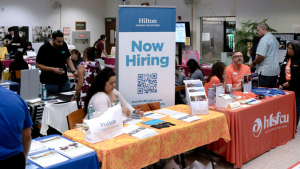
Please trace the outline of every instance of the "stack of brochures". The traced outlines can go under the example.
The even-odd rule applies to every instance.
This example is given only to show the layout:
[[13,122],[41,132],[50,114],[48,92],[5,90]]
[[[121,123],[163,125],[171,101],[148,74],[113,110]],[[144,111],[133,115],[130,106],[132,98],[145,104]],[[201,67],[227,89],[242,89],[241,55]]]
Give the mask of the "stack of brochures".
[[145,128],[140,126],[134,125],[130,125],[128,126],[123,128],[123,132],[129,135],[137,138],[142,139],[153,136],[154,135],[159,134],[154,130],[149,128]]
[[94,150],[83,145],[79,143],[75,142],[74,142],[70,144],[67,144],[58,148],[54,149],[58,152],[68,157],[74,159],[72,158],[76,158],[80,156],[81,156],[94,152]]
[[30,160],[44,168],[47,167],[60,163],[64,162],[69,160],[69,159],[52,150],[51,150],[49,151],[48,151],[33,155],[29,156],[29,158]]
[[180,120],[187,122],[191,122],[202,119],[202,117],[195,116],[188,114],[182,113],[178,113],[180,114],[177,114],[169,117]]
[[35,154],[49,150],[49,148],[47,146],[43,145],[36,141],[32,140],[30,150],[28,154],[29,156]]
[[36,141],[32,141],[31,146],[29,153],[29,159],[33,162],[39,165],[44,168],[47,167],[69,160],[67,157],[71,158],[71,159],[79,157],[94,152],[94,150],[83,145],[79,143],[71,141],[62,137],[58,136],[54,136],[46,139]]

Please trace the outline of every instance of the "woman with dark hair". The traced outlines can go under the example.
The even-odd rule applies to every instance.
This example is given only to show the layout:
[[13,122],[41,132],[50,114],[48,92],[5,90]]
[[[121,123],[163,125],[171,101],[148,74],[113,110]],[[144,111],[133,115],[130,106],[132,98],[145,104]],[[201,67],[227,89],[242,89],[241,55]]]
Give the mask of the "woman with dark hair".
[[9,71],[11,74],[11,80],[15,82],[20,83],[20,79],[18,79],[17,80],[15,71],[17,70],[21,70],[28,69],[28,65],[27,62],[25,62],[23,58],[23,53],[19,51],[15,54],[15,58],[13,62],[11,63],[10,63],[9,67]]
[[223,89],[225,89],[226,81],[226,76],[225,72],[226,66],[223,62],[217,62],[213,64],[211,71],[207,79],[207,81],[204,87],[207,94],[207,92],[208,88],[212,88],[213,86],[213,84],[218,84],[223,83]]
[[[80,52],[76,49],[72,49],[70,53],[71,53],[71,59],[75,68],[76,69],[77,69],[79,64],[83,61],[83,57],[82,59]],[[68,72],[72,72],[71,71],[68,67]]]
[[[93,46],[96,50],[97,48],[97,45],[100,40],[100,38],[96,41],[95,42]],[[98,51],[96,51],[96,52],[97,52]]]
[[116,82],[116,75],[114,71],[110,68],[104,68],[103,70],[99,72],[94,81],[90,87],[88,92],[86,98],[84,105],[84,108],[86,116],[85,119],[87,119],[87,114],[89,105],[92,105],[95,112],[93,116],[93,118],[101,116],[108,108],[118,105],[121,105],[122,109],[122,111],[128,118],[133,113],[137,114],[138,115],[143,115],[144,112],[139,109],[134,109],[122,96],[115,88]]
[[184,85],[183,80],[186,80],[186,76],[182,74],[178,71],[177,65],[177,61],[175,61],[175,86],[180,86]]
[[298,41],[292,41],[287,44],[287,53],[282,65],[280,73],[279,85],[279,89],[290,90],[295,92],[296,102],[297,117],[296,126],[296,130],[299,122],[300,110],[300,87],[299,89],[300,83],[300,45]]
[[31,42],[27,42],[25,48],[23,48],[23,52],[22,50],[23,55],[27,55],[27,51],[34,51],[34,49],[32,47],[32,43]]
[[95,49],[91,47],[89,47],[85,49],[83,53],[83,59],[84,61],[79,64],[78,69],[78,82],[75,94],[72,98],[72,101],[76,101],[80,94],[79,104],[78,104],[80,109],[84,107],[84,103],[87,93],[88,90],[95,78],[101,69],[100,67],[100,63],[96,60],[95,62]]
[[187,63],[188,68],[191,75],[189,79],[191,80],[194,79],[201,79],[199,80],[204,81],[204,76],[202,71],[199,65],[196,60],[192,59],[189,59]]

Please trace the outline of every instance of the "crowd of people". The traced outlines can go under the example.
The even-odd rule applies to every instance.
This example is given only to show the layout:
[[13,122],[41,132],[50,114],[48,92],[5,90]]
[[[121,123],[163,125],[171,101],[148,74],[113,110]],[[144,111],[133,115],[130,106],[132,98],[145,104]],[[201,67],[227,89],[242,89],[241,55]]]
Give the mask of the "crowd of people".
[[[116,73],[110,68],[105,68],[101,70],[99,61],[95,58],[100,58],[102,53],[109,58],[104,49],[105,35],[101,35],[98,41],[95,42],[94,47],[89,47],[84,50],[81,58],[81,53],[76,49],[69,51],[62,32],[58,30],[52,33],[51,38],[46,41],[38,50],[36,61],[36,67],[41,70],[40,78],[40,82],[45,85],[48,92],[56,93],[70,90],[70,82],[66,72],[71,72],[77,83],[76,92],[70,101],[78,101],[78,108],[83,108],[87,119],[88,109],[91,104],[95,112],[92,118],[99,117],[109,108],[117,105],[121,105],[123,115],[129,117],[133,114],[142,115],[145,113],[139,109],[134,109],[123,97],[119,91],[115,89],[116,83]],[[197,61],[192,58],[186,63],[190,73],[190,77],[186,77],[183,73],[178,70],[176,61],[175,72],[175,85],[178,86],[184,85],[184,80],[198,79],[205,82],[205,90],[212,87],[215,84],[223,83],[224,90],[226,84],[231,84],[233,91],[241,90],[241,81],[244,75],[251,74],[251,68],[256,68],[256,72],[259,76],[259,87],[275,88],[277,84],[279,89],[290,90],[295,92],[296,97],[297,125],[299,120],[300,112],[300,45],[298,41],[292,41],[287,44],[287,53],[280,71],[278,56],[279,43],[275,37],[270,33],[268,25],[264,23],[260,23],[257,28],[257,33],[260,38],[259,42],[252,51],[255,51],[252,63],[248,66],[244,64],[244,58],[242,52],[236,50],[232,56],[232,64],[227,66],[222,62],[217,62],[212,65],[211,71],[207,79],[204,79],[204,75]],[[4,151],[1,150],[0,157],[0,165],[4,166],[8,164],[13,168],[25,164],[14,163],[14,161],[25,161],[29,150],[31,139],[31,130],[32,122],[28,110],[27,104],[22,98],[10,91],[0,87],[1,98],[8,102],[0,102],[0,135],[8,139],[4,140],[0,140],[0,146],[4,145]],[[24,61],[23,56],[29,51],[35,51],[29,41],[22,52],[15,52],[15,60],[9,65],[9,70],[12,74],[19,70],[28,69],[28,64]],[[10,46],[10,50],[15,50],[18,40],[14,36],[13,30],[9,29],[10,35],[5,38],[10,39],[8,46],[15,42],[15,46]],[[0,60],[0,70],[1,76],[3,71],[3,66]],[[279,82],[277,83],[277,78],[280,73]]]

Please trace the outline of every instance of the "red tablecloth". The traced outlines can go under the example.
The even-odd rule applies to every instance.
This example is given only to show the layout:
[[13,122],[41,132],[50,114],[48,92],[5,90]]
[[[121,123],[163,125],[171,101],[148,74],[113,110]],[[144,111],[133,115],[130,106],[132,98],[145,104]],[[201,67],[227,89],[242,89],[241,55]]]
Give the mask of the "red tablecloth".
[[[210,73],[211,69],[211,68],[212,67],[208,68],[202,66],[208,66],[206,64],[202,64],[204,65],[200,66],[201,69],[205,77],[206,75],[208,77]],[[187,66],[185,65],[178,65],[178,68],[182,68],[185,70],[185,74],[188,78],[189,76],[189,70]]]
[[[27,63],[33,65],[31,64],[35,64],[36,60],[36,58],[26,58],[28,59],[24,59]],[[9,68],[10,63],[14,61],[13,59],[11,60],[6,60],[1,62],[6,66],[4,67]]]
[[[294,137],[296,127],[296,104],[294,92],[286,91],[290,94],[274,97],[266,97],[261,103],[245,108],[241,108],[234,110],[229,110],[212,106],[208,107],[211,110],[224,113],[227,117],[227,121],[230,129],[231,141],[226,144],[221,140],[217,142],[213,143],[209,146],[215,153],[226,156],[227,161],[234,164],[241,169],[242,164],[258,156],[271,149],[284,144],[293,139]],[[254,94],[249,96],[253,98]],[[245,94],[243,94],[244,98]]]
[[108,59],[105,57],[103,57],[104,63],[105,63],[105,67],[110,67],[114,72],[115,70],[115,58],[112,58]]

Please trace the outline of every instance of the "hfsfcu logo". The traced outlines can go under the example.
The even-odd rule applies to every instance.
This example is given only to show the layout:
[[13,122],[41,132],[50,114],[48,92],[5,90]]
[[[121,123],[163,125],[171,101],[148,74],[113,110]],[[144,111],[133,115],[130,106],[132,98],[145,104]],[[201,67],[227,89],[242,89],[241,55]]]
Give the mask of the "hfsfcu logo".
[[109,126],[115,124],[116,124],[116,120],[112,120],[114,121],[109,121],[104,123],[100,123],[101,127],[104,127]]
[[[168,67],[169,63],[169,56],[162,56],[160,57],[156,56],[152,56],[149,54],[145,55],[147,56],[142,58],[140,54],[135,54],[130,57],[130,55],[126,55],[126,67],[129,67],[130,65],[135,66],[157,66],[164,67],[162,68]],[[165,43],[144,43],[143,45],[142,41],[139,41],[138,43],[134,41],[132,41],[132,52],[136,52],[136,50],[139,52],[149,52],[151,51],[156,52],[160,52],[163,50],[164,44]]]
[[272,113],[268,119],[265,115],[264,118],[264,122],[262,127],[262,122],[260,118],[257,118],[254,123],[253,130],[253,135],[256,137],[258,137],[260,134],[262,130],[262,128],[263,126],[263,129],[267,129],[267,128],[275,126],[279,124],[289,123],[289,114],[283,115],[281,115],[281,112],[278,112],[276,116],[274,116],[274,118]]

